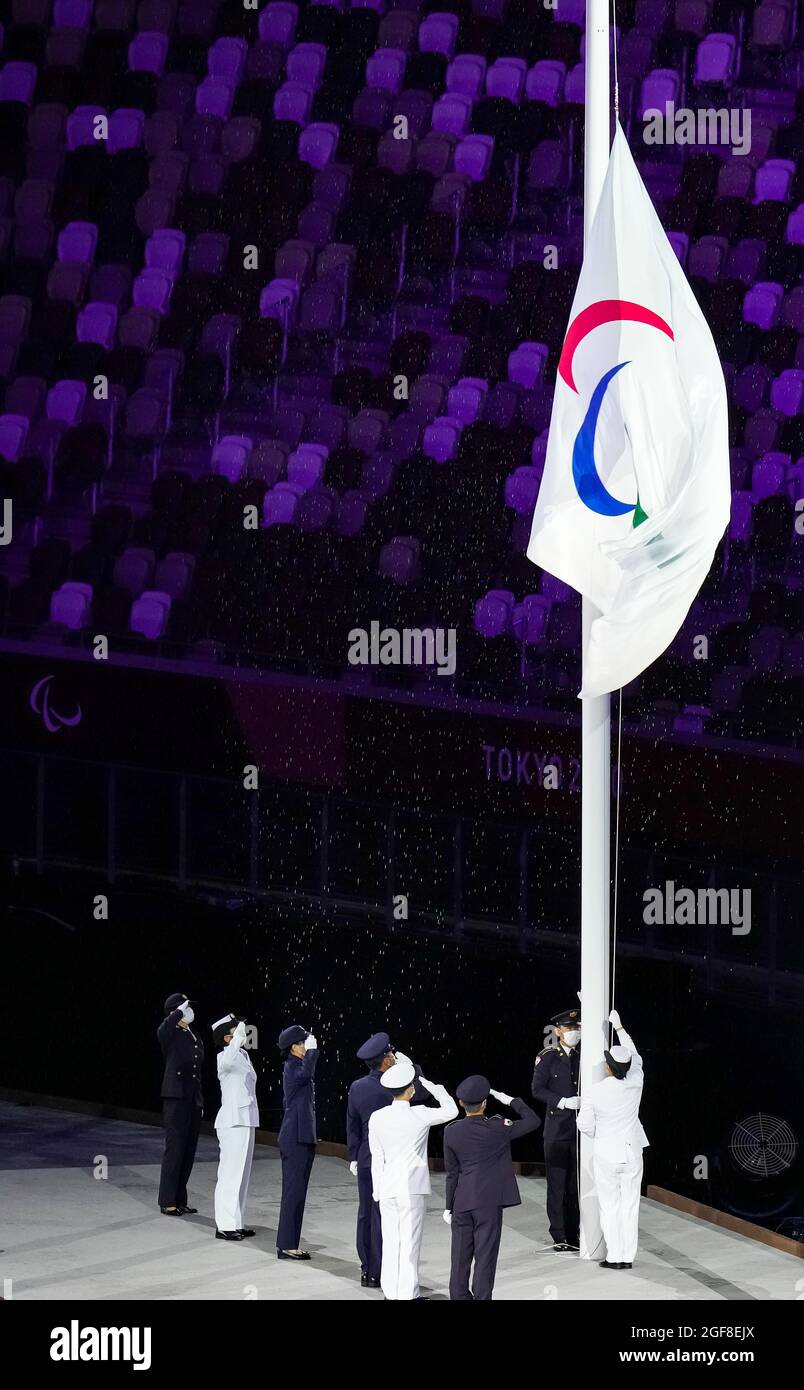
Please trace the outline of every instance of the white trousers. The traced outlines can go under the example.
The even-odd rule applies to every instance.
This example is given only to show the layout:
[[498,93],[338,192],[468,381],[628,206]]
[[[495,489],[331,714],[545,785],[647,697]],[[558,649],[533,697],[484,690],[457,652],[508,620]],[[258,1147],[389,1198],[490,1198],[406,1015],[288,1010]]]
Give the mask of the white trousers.
[[244,1229],[244,1213],[250,1177],[255,1139],[255,1128],[251,1126],[222,1127],[216,1131],[220,1147],[220,1154],[214,1198],[214,1207],[216,1228],[221,1231],[233,1231]]
[[390,1300],[407,1301],[415,1299],[419,1294],[418,1267],[426,1204],[425,1196],[410,1195],[403,1198],[379,1201],[383,1243],[380,1282],[385,1297]]
[[633,1263],[637,1250],[640,1191],[643,1169],[643,1153],[634,1151],[627,1162],[614,1164],[596,1154],[593,1159],[593,1168],[599,1206],[601,1225],[606,1244],[606,1258],[611,1263]]

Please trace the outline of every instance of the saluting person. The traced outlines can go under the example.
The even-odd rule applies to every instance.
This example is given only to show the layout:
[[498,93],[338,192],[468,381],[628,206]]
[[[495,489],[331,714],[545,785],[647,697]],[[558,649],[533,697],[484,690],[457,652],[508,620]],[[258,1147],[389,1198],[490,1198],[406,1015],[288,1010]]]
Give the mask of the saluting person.
[[279,1223],[277,1234],[277,1254],[279,1259],[308,1260],[312,1257],[299,1246],[308,1186],[317,1143],[316,1126],[314,1076],[319,1054],[317,1041],[313,1034],[301,1025],[290,1025],[279,1034],[278,1044],[283,1062],[283,1117],[278,1138],[282,1168],[282,1187]]
[[200,1038],[192,1028],[195,1013],[185,993],[173,993],[164,1002],[164,1018],[156,1032],[164,1062],[161,1095],[163,1103],[163,1121],[166,1133],[164,1153],[161,1168],[158,1202],[162,1214],[173,1216],[196,1213],[197,1209],[188,1206],[187,1185],[193,1165],[203,1109],[202,1070],[204,1047]]
[[623,1027],[618,1012],[613,1009],[608,1017],[618,1036],[618,1045],[603,1051],[609,1075],[591,1086],[589,1096],[584,1096],[577,1118],[577,1129],[593,1138],[593,1169],[602,1229],[606,1244],[606,1259],[600,1262],[601,1268],[624,1269],[632,1267],[638,1244],[638,1223],[644,1149],[649,1143],[639,1117],[644,1078],[642,1060],[630,1036]]
[[386,1299],[400,1301],[419,1300],[418,1266],[427,1195],[432,1191],[427,1156],[428,1135],[431,1127],[453,1119],[458,1113],[457,1106],[444,1087],[419,1077],[420,1083],[438,1102],[435,1107],[411,1106],[414,1090],[415,1069],[412,1062],[397,1062],[382,1075],[381,1083],[391,1094],[394,1103],[373,1112],[368,1129],[374,1200],[379,1203],[382,1227],[381,1286]]
[[[451,1254],[450,1299],[458,1301],[491,1301],[501,1237],[504,1208],[520,1204],[521,1200],[511,1158],[511,1143],[518,1137],[537,1130],[541,1123],[536,1113],[521,1100],[491,1089],[488,1081],[482,1074],[465,1078],[455,1093],[466,1116],[447,1126],[444,1136],[444,1155],[446,1174],[446,1203],[444,1218],[452,1232]],[[499,1116],[488,1117],[485,1112],[489,1093],[500,1103],[513,1109],[518,1118],[513,1120]],[[473,1261],[474,1274],[470,1284]]]
[[578,1007],[556,1014],[550,1021],[555,1027],[558,1046],[546,1048],[536,1057],[531,1089],[533,1097],[546,1106],[544,1126],[544,1150],[547,1185],[547,1213],[554,1252],[561,1253],[579,1251],[580,1221],[577,1172],[577,1133],[573,1111],[579,1108],[581,1013]]
[[256,1129],[260,1123],[256,1094],[256,1072],[245,1048],[246,1034],[245,1021],[231,1013],[213,1023],[213,1039],[218,1048],[217,1069],[221,1090],[221,1106],[214,1121],[220,1147],[220,1154],[214,1198],[216,1237],[231,1241],[253,1236],[255,1231],[244,1226],[244,1215],[252,1164]]

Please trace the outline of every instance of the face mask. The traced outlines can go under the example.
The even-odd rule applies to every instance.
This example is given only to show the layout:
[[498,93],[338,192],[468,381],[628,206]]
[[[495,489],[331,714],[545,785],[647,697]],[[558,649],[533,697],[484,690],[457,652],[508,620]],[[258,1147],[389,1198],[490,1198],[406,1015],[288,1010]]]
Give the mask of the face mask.
[[191,1006],[187,1006],[184,1011],[183,1017],[188,1024],[192,1023],[195,1017],[194,1012]]
[[581,1035],[579,1030],[571,1030],[563,1034],[563,1041],[566,1046],[573,1047],[577,1045],[580,1040]]

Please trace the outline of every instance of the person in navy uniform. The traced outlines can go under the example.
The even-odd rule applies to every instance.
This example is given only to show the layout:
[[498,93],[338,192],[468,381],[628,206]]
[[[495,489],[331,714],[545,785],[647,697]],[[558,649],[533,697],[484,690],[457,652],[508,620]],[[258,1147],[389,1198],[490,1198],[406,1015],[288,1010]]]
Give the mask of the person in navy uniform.
[[[355,1080],[349,1088],[347,1107],[347,1146],[350,1158],[350,1170],[358,1183],[358,1206],[356,1244],[361,1267],[361,1283],[362,1287],[379,1288],[382,1258],[382,1237],[379,1205],[372,1196],[371,1156],[368,1141],[368,1125],[372,1113],[394,1101],[391,1092],[380,1083],[383,1075],[394,1063],[410,1061],[402,1052],[394,1052],[388,1032],[379,1032],[372,1035],[357,1051],[356,1056],[368,1067],[368,1074]],[[420,1068],[416,1068],[417,1076],[412,1104],[433,1104],[431,1095],[418,1082]]]
[[290,1025],[279,1036],[278,1043],[283,1063],[283,1117],[278,1138],[282,1169],[282,1184],[280,1214],[277,1235],[277,1254],[279,1259],[310,1260],[310,1254],[299,1247],[307,1191],[317,1142],[316,1131],[314,1076],[319,1054],[317,1041],[313,1034],[301,1025]]
[[555,1015],[550,1021],[556,1030],[557,1046],[545,1048],[535,1060],[531,1091],[534,1098],[545,1105],[544,1148],[547,1184],[547,1213],[554,1251],[560,1253],[579,1250],[580,1222],[577,1173],[577,1133],[575,1112],[579,1107],[581,1008],[574,1008]]
[[201,1074],[204,1055],[203,1044],[191,1026],[194,1020],[194,1011],[185,993],[173,993],[165,1000],[164,1011],[165,1016],[156,1033],[164,1061],[161,1095],[163,1103],[163,1121],[166,1133],[159,1188],[158,1203],[163,1214],[173,1216],[196,1213],[197,1209],[188,1206],[187,1185],[194,1161],[203,1107],[203,1096]]
[[[452,1230],[450,1300],[491,1300],[501,1237],[504,1207],[519,1205],[521,1200],[513,1168],[510,1146],[513,1140],[540,1128],[541,1120],[522,1100],[494,1090],[484,1076],[474,1075],[465,1079],[457,1089],[456,1095],[466,1116],[448,1125],[444,1133],[444,1158],[446,1173],[446,1202],[444,1218]],[[489,1093],[500,1103],[513,1109],[518,1118],[514,1120],[485,1114]]]

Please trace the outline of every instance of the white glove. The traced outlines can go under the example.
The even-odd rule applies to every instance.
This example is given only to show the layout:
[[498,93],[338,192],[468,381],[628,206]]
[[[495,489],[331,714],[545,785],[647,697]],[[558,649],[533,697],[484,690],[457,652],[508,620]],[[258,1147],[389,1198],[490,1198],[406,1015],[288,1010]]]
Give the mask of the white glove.
[[444,1222],[449,1226],[451,1226],[452,1220],[452,1212],[449,1210],[444,1210],[443,1214],[442,1214]]
[[611,1023],[615,1030],[619,1031],[622,1027],[620,1015],[616,1009],[612,1009],[610,1012],[608,1021]]
[[191,1021],[195,1014],[190,1006],[189,999],[185,998],[184,1002],[179,1007],[183,1017],[189,1017]]
[[357,1161],[351,1161],[349,1165],[351,1175],[356,1178],[358,1174],[358,1165]]
[[581,1102],[580,1096],[576,1096],[562,1097],[559,1101],[558,1108],[562,1109],[577,1110],[580,1108]]
[[511,1096],[493,1089],[490,1089],[490,1095],[503,1105],[510,1106],[513,1099]]
[[407,1063],[413,1066],[411,1059],[407,1055],[400,1051],[396,1051],[394,1055],[397,1064],[402,1063],[402,1064]]
[[435,1094],[437,1089],[436,1085],[423,1077],[419,1075],[418,1079],[421,1084],[426,1090],[432,1094]]
[[318,1044],[314,1035],[311,1032],[307,1037],[304,1043],[304,1048],[305,1052],[316,1049],[318,1048]]
[[246,1037],[246,1026],[244,1021],[239,1021],[233,1032],[233,1036],[240,1047],[244,1044]]

